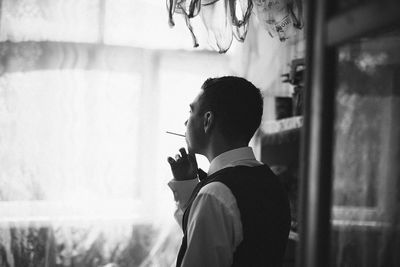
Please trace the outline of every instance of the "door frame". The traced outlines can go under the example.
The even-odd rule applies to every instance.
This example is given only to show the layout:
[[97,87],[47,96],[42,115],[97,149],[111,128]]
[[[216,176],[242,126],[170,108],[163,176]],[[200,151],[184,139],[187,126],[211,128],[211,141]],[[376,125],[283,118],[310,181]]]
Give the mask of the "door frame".
[[312,267],[329,266],[330,246],[331,217],[332,171],[335,89],[336,49],[339,45],[363,36],[376,33],[380,31],[400,26],[400,1],[396,0],[370,1],[358,5],[347,10],[334,12],[337,8],[335,1],[323,0],[305,0],[306,34],[306,56],[304,125],[302,130],[300,162],[299,241],[297,249],[296,267]]

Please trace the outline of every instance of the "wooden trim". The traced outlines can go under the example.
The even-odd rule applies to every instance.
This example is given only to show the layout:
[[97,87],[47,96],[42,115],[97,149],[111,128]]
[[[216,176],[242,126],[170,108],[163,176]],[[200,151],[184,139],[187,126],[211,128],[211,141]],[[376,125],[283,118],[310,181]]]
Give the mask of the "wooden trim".
[[329,46],[336,46],[367,34],[379,33],[379,30],[383,30],[400,24],[400,1],[396,0],[392,1],[377,1],[358,7],[337,15],[327,21],[326,34],[326,44]]
[[146,216],[146,208],[143,200],[133,199],[113,200],[105,199],[102,201],[96,200],[83,202],[79,201],[49,201],[45,200],[27,201],[0,201],[0,227],[10,224],[16,225],[33,224],[42,224],[59,222],[66,223],[78,223],[94,221],[95,222],[118,221],[122,221],[142,223],[151,222],[150,217]]
[[299,233],[300,239],[297,251],[297,267],[316,267],[329,266],[331,198],[332,159],[333,149],[332,141],[334,114],[334,88],[335,51],[326,47],[326,27],[330,8],[333,2],[326,0],[308,0],[306,25],[307,31],[306,70],[305,81],[304,114],[303,136],[301,141],[300,172]]

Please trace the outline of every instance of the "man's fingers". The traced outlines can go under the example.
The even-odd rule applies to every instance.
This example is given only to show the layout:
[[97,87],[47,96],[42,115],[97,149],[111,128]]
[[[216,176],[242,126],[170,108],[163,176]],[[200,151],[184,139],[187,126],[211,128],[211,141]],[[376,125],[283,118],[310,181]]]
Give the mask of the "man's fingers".
[[180,148],[179,151],[181,154],[183,158],[187,157],[187,153],[185,149],[186,148]]
[[167,160],[171,167],[172,173],[175,179],[180,180],[186,180],[193,179],[196,177],[197,169],[197,164],[195,156],[195,154],[189,153],[189,155],[185,148],[180,148],[182,149],[179,149],[180,154],[176,154],[175,157],[167,157]]
[[190,162],[196,161],[195,155],[191,153],[189,153],[188,156],[189,161],[192,161]]
[[188,155],[189,162],[195,166],[197,166],[197,163],[195,155],[196,154],[190,153]]
[[167,159],[168,163],[172,166],[171,167],[175,165],[176,161],[171,157],[168,157]]

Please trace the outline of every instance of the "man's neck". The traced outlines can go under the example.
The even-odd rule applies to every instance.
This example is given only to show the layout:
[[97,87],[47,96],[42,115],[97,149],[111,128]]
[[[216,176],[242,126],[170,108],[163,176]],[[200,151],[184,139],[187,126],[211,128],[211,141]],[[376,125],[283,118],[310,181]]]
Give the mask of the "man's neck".
[[244,142],[226,142],[226,140],[222,138],[215,138],[211,140],[211,141],[208,148],[206,151],[205,155],[209,161],[210,162],[216,157],[225,152],[235,149],[248,146],[248,143]]

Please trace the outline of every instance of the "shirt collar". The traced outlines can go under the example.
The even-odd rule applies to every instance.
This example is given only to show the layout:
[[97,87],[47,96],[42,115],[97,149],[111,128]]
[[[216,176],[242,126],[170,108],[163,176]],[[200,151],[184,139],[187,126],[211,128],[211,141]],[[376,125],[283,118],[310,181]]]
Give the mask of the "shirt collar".
[[251,147],[243,147],[239,148],[227,151],[221,154],[216,157],[211,161],[208,173],[208,175],[210,175],[222,169],[227,167],[231,167],[239,165],[241,161],[250,160],[256,160],[255,156]]

